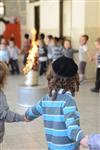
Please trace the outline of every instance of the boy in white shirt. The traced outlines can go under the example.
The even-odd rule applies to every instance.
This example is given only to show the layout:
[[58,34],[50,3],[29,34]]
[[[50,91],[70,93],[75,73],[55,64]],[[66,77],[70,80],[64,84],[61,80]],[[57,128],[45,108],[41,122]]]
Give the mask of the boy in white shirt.
[[87,52],[88,48],[87,47],[87,43],[89,39],[88,35],[82,35],[80,39],[80,43],[79,52],[79,72],[80,78],[80,82],[84,81],[85,77],[85,72],[87,61]]
[[9,42],[9,47],[8,48],[10,56],[10,60],[11,70],[11,74],[16,74],[14,73],[20,74],[19,68],[18,59],[19,50],[17,46],[15,45],[15,41],[12,37]]

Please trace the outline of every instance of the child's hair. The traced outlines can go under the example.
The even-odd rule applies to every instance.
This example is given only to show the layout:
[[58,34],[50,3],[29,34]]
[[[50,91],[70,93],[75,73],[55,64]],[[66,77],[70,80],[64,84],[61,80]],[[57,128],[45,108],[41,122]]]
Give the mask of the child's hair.
[[52,40],[53,38],[53,36],[51,35],[49,35],[47,36],[49,40]]
[[10,40],[12,43],[13,41],[15,45],[15,38],[10,38]]
[[68,78],[70,77],[66,78],[68,77],[63,77],[59,76],[56,74],[55,73],[53,70],[52,65],[50,65],[46,75],[48,81],[48,85],[49,95],[52,99],[52,100],[56,100],[57,94],[60,89],[64,89],[65,93],[67,91],[71,91],[71,92],[74,96],[75,91],[79,91],[79,77],[78,73],[72,77]]
[[27,39],[29,39],[29,34],[27,33],[25,33],[24,37]]
[[57,43],[58,45],[59,39],[58,37],[54,37],[54,43],[56,47]]
[[89,40],[89,36],[85,34],[81,36],[84,37],[86,40],[87,42]]
[[71,40],[66,38],[65,40],[64,38],[64,42],[67,42],[65,41],[69,42],[70,46],[71,49],[72,47],[72,41]]
[[100,45],[100,38],[99,36],[96,40],[96,43],[97,41]]
[[6,64],[4,62],[0,61],[0,89],[4,87],[5,82],[8,72],[8,68]]
[[43,34],[42,32],[39,36],[40,41],[41,40],[44,40],[45,36],[44,32]]

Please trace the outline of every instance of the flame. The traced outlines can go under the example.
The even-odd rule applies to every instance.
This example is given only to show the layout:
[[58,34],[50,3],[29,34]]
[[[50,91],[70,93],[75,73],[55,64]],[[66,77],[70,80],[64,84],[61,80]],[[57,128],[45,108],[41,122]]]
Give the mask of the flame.
[[37,33],[35,29],[33,29],[31,30],[32,38],[32,47],[29,51],[29,54],[27,58],[27,62],[26,65],[23,70],[24,74],[27,74],[30,70],[34,69],[32,70],[37,70],[38,66],[38,45],[37,47],[38,44],[36,40],[35,42],[36,34]]

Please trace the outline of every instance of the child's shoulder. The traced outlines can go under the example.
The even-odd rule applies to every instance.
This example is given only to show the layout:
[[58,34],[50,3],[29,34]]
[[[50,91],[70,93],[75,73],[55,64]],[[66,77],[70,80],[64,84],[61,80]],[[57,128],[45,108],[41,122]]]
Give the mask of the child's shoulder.
[[71,106],[76,105],[76,103],[75,99],[70,92],[65,92],[65,93],[61,95],[62,99],[67,106]]
[[[57,100],[55,101],[62,101],[68,105],[76,105],[75,99],[74,98],[70,92],[66,92],[64,93],[59,94],[61,93],[59,93],[57,97]],[[51,98],[47,93],[42,99],[41,101],[51,101],[52,99]]]
[[51,100],[50,96],[48,95],[50,94],[47,94],[42,97],[42,101],[47,101]]

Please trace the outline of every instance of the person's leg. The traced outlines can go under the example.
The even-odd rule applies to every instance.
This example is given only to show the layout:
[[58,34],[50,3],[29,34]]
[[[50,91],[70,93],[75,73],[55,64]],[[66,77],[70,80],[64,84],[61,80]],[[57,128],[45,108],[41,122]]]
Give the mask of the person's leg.
[[17,74],[19,74],[20,73],[19,68],[18,60],[14,60],[14,67]]
[[83,81],[85,79],[85,75],[86,63],[85,61],[81,61],[79,64],[79,69],[80,81]]
[[43,62],[39,62],[39,71],[40,77],[43,73]]
[[84,62],[80,61],[79,66],[79,73],[80,81],[83,81],[83,63]]
[[45,73],[47,69],[47,63],[45,62],[43,62],[43,73]]
[[11,74],[14,74],[15,72],[14,68],[14,64],[13,59],[10,59],[11,70]]
[[83,63],[82,70],[83,76],[83,80],[85,80],[85,76],[86,64],[87,64],[84,60]]
[[96,79],[95,88],[99,90],[100,88],[100,68],[97,68],[97,72]]
[[28,54],[24,54],[24,57],[23,64],[26,65]]
[[97,68],[96,74],[96,78],[95,87],[90,90],[93,92],[99,92],[100,86],[100,68]]

